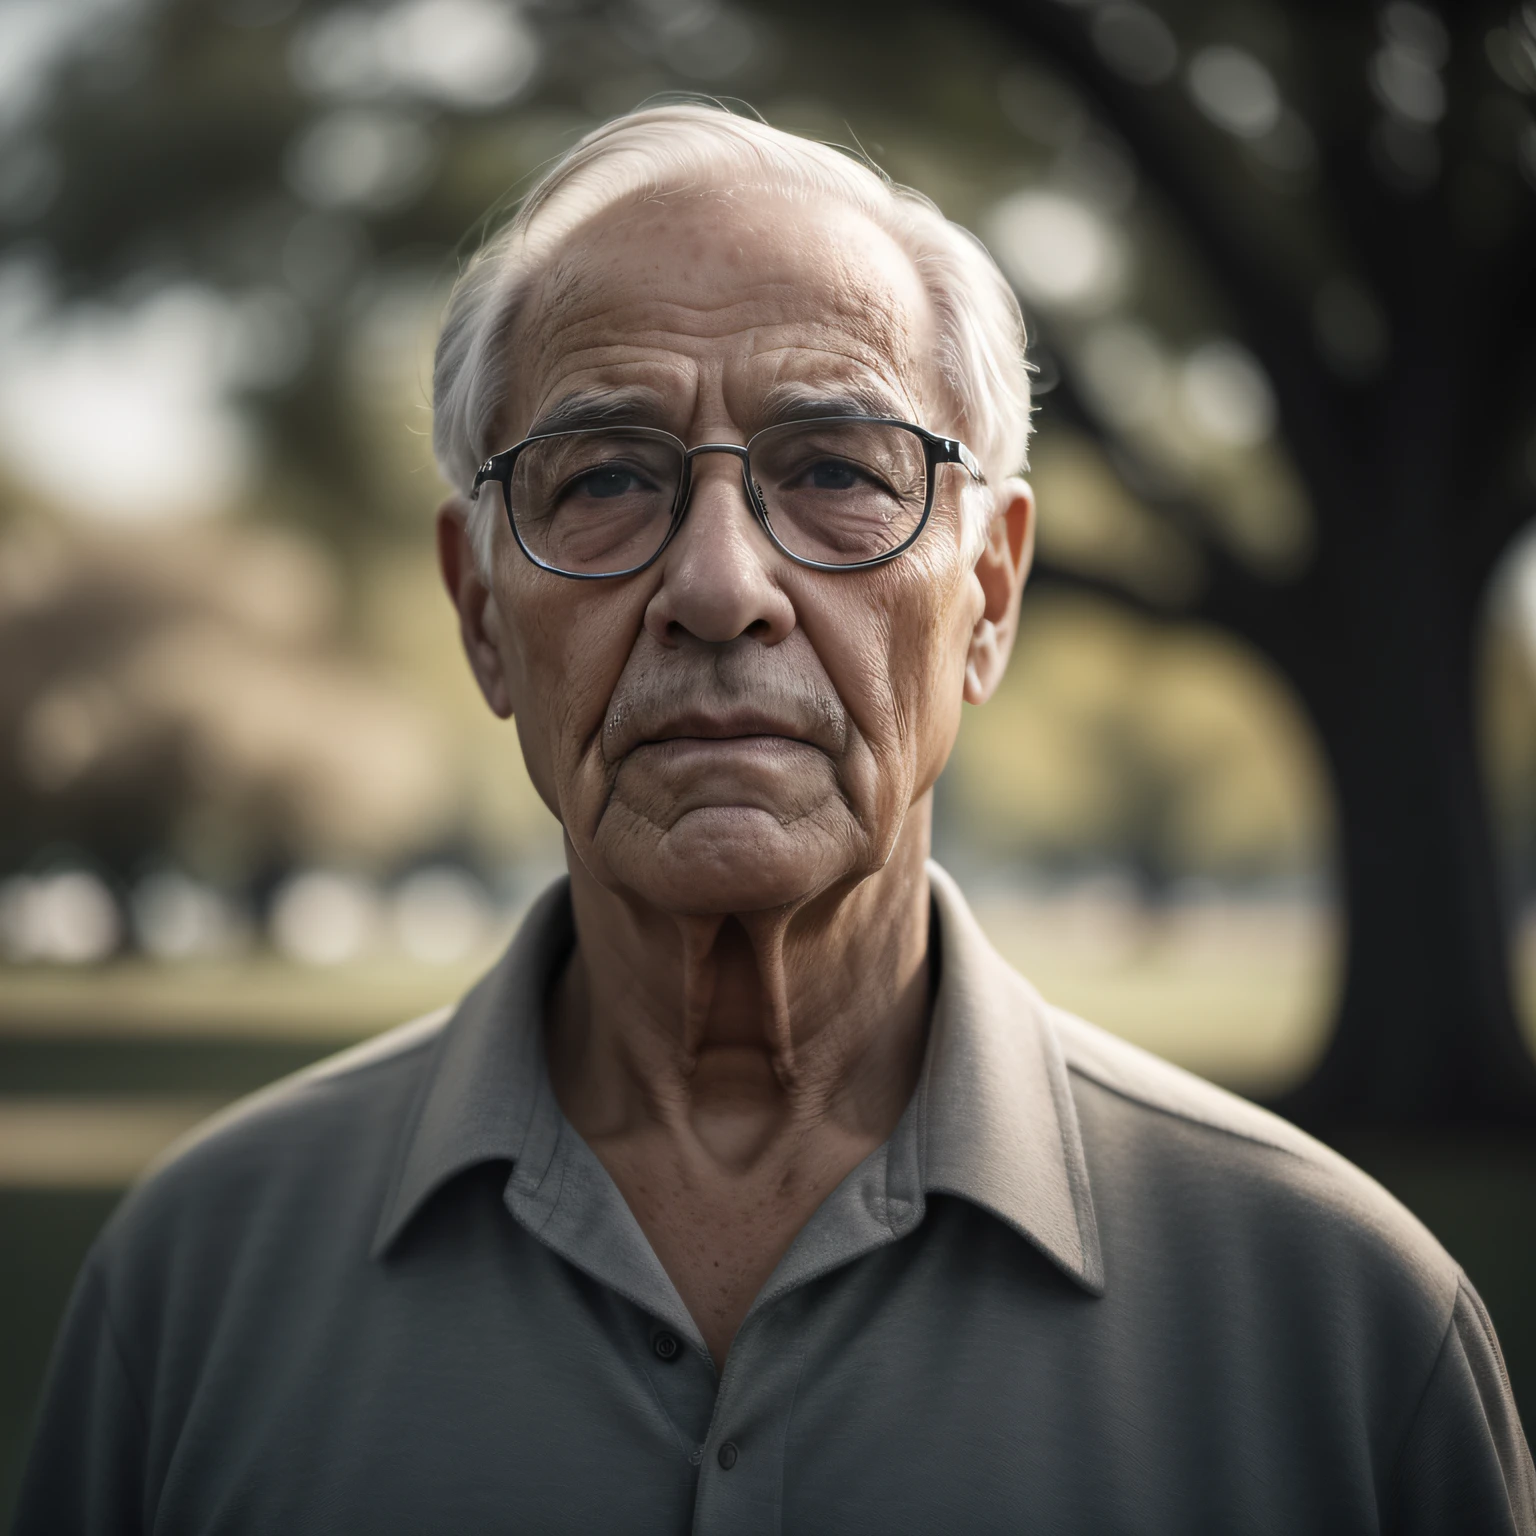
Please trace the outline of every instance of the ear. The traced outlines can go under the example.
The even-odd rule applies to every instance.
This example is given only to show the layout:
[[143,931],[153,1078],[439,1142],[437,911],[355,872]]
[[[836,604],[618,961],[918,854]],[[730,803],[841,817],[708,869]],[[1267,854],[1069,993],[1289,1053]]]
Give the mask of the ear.
[[468,531],[468,508],[462,496],[454,495],[438,509],[436,528],[439,565],[446,589],[458,613],[461,638],[472,672],[491,710],[502,719],[510,718],[513,711],[499,647],[500,614],[485,578],[478,565]]
[[976,622],[967,659],[963,698],[974,706],[987,702],[1002,679],[1016,633],[1020,600],[1033,558],[1035,533],[1035,505],[1032,490],[1024,480],[1008,479],[1000,489],[985,547],[974,569],[984,597],[983,615]]

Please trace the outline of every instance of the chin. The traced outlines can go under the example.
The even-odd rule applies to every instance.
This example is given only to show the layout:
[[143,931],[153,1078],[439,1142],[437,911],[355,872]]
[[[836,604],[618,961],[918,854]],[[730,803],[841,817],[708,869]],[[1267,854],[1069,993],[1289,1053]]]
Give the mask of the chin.
[[847,838],[808,818],[785,825],[763,810],[736,806],[692,810],[649,845],[611,849],[605,862],[617,881],[660,910],[697,915],[725,915],[800,905],[848,875],[858,862]]

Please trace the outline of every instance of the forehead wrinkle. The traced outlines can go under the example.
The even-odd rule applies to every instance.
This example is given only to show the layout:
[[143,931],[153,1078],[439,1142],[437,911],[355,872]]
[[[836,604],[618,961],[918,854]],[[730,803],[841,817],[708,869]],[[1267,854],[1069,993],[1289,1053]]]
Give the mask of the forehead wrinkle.
[[[753,430],[791,414],[793,396],[875,397],[859,408],[868,413],[923,421],[927,399],[920,374],[877,352],[829,345],[830,337],[820,345],[785,343],[755,352],[726,366],[718,377],[729,417],[744,429]],[[570,353],[546,380],[541,395],[530,403],[527,419],[518,423],[519,434],[541,424],[562,399],[611,396],[644,397],[645,403],[632,414],[633,424],[664,425],[683,431],[694,418],[701,388],[715,371],[713,359],[698,367],[699,360],[669,348],[647,357],[635,357],[628,345],[605,344]]]
[[[612,207],[566,235],[536,277],[525,315],[542,317],[547,332],[611,313],[616,305],[698,316],[712,314],[728,319],[737,308],[771,307],[780,295],[794,302],[810,285],[819,290],[824,316],[851,319],[857,329],[884,323],[890,337],[932,318],[931,296],[910,254],[885,230],[865,216],[833,203],[825,212],[855,219],[865,239],[847,238],[839,228],[815,220],[812,209],[790,205],[806,227],[804,240],[789,252],[778,252],[780,272],[745,274],[742,260],[758,253],[729,226],[729,214],[742,212],[725,198],[726,222],[716,226],[684,228],[664,257],[638,255],[648,233],[643,207]],[[694,292],[686,303],[654,288],[693,282],[689,266],[717,273],[742,272],[741,281],[713,302]],[[642,215],[639,231],[616,245],[614,232],[637,213]]]
[[[941,390],[932,389],[936,319],[929,296],[914,267],[909,267],[913,280],[912,292],[904,297],[891,284],[879,281],[877,274],[861,271],[851,252],[842,254],[842,266],[858,278],[832,284],[834,293],[850,296],[847,303],[837,305],[837,319],[850,322],[840,338],[848,345],[836,346],[832,337],[823,336],[815,347],[791,344],[759,348],[757,357],[780,356],[790,366],[779,370],[779,378],[789,383],[797,358],[816,353],[838,357],[895,388],[914,410],[944,396]],[[816,381],[792,378],[796,384]]]
[[[753,391],[758,408],[772,410],[777,401],[800,394],[836,394],[862,390],[890,397],[899,408],[896,413],[919,414],[923,392],[913,386],[919,383],[911,368],[902,366],[902,360],[841,349],[781,347],[757,354],[753,362],[772,362],[770,382]],[[813,359],[832,359],[832,367],[815,366]]]
[[[750,343],[745,356],[730,361],[751,370],[770,360],[778,376],[787,376],[812,358],[832,359],[840,372],[848,366],[892,383],[906,394],[922,372],[920,361],[926,350],[911,328],[865,316],[847,327],[796,317],[775,316],[723,332]],[[579,322],[550,337],[531,361],[537,366],[553,361],[562,375],[609,367],[665,371],[670,360],[691,364],[717,361],[709,344],[722,338],[658,324],[615,332],[609,315],[594,316],[591,328]],[[565,346],[554,344],[565,336],[575,339]]]
[[[698,339],[668,331],[614,340],[606,338],[557,352],[546,369],[537,362],[524,372],[525,382],[537,382],[539,394],[528,401],[527,419],[547,411],[553,398],[578,392],[644,389],[683,416],[689,414],[684,402],[693,396],[702,380],[723,368],[722,382],[731,400],[747,407],[747,415],[758,414],[757,402],[777,386],[833,393],[863,384],[912,407],[927,394],[905,346],[896,355],[851,335],[796,335],[792,341],[776,337],[767,345],[755,345],[746,356],[724,359],[712,356],[708,347],[695,345]],[[774,322],[773,330],[800,330],[798,322]]]
[[575,394],[644,393],[659,403],[660,412],[688,418],[698,389],[715,377],[723,391],[728,413],[741,423],[764,424],[793,410],[796,397],[852,398],[866,402],[867,413],[919,416],[927,395],[921,388],[921,378],[892,359],[859,349],[824,344],[780,344],[718,366],[716,359],[699,360],[671,350],[663,356],[636,358],[625,348],[597,348],[571,358],[550,381],[538,409],[546,410],[552,397]]
[[[567,237],[538,275],[509,340],[523,355],[514,372],[512,393],[542,384],[545,399],[576,374],[639,362],[649,372],[667,372],[667,358],[697,364],[711,343],[738,333],[770,333],[754,339],[748,361],[777,354],[790,358],[819,353],[840,358],[897,386],[908,400],[943,398],[931,385],[935,317],[929,293],[909,255],[880,226],[861,220],[878,237],[875,248],[837,237],[837,230],[814,225],[805,249],[815,251],[815,262],[804,261],[804,250],[786,258],[803,269],[789,278],[778,274],[750,282],[744,272],[739,283],[684,301],[675,296],[680,274],[670,261],[652,257],[633,258],[626,247],[614,248],[609,228],[590,241],[592,225]],[[691,262],[717,257],[711,266],[734,274],[741,243],[710,250],[711,231],[693,232]],[[809,287],[818,301],[810,314],[785,313],[804,301]],[[771,333],[787,329],[801,333],[792,341]],[[881,243],[897,258],[893,263],[880,258]],[[654,354],[646,360],[633,357],[636,350]]]
[[[887,357],[898,350],[912,328],[888,312],[893,308],[873,292],[821,306],[808,315],[787,312],[802,295],[805,286],[786,283],[755,284],[749,294],[729,293],[712,302],[704,297],[688,302],[655,295],[613,297],[612,289],[597,289],[591,303],[581,304],[573,298],[565,314],[544,313],[535,329],[538,359],[590,345],[583,337],[595,328],[607,343],[666,346],[679,340],[704,343],[753,332],[770,332],[789,327],[816,335],[844,330]],[[774,301],[781,295],[791,302],[781,305]]]

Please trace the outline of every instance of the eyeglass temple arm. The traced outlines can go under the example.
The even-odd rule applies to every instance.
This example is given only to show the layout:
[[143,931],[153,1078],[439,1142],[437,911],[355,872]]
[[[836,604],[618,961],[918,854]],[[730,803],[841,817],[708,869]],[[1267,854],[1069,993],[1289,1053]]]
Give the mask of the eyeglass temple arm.
[[964,444],[955,439],[935,437],[936,461],[942,463],[957,463],[962,465],[977,483],[985,484],[985,477],[975,456]]

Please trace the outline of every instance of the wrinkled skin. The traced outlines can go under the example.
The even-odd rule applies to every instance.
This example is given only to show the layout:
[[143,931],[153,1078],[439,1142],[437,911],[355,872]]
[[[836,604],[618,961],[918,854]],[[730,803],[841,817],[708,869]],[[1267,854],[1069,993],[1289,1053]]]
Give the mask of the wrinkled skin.
[[[913,549],[880,568],[843,574],[805,570],[778,553],[752,517],[734,457],[701,455],[684,525],[655,566],[625,579],[573,583],[525,560],[500,515],[492,571],[476,570],[457,497],[439,513],[439,554],[473,671],[493,711],[515,720],[531,778],[565,830],[579,943],[550,1005],[549,1066],[560,1105],[612,1174],[719,1360],[772,1267],[822,1198],[890,1133],[916,1083],[929,1004],[927,880],[931,789],[953,745],[962,702],[984,703],[1005,667],[1032,542],[1033,505],[1022,481],[989,488],[994,521],[981,559],[966,561],[959,514],[964,471],[941,467],[933,519]],[[667,429],[689,443],[747,441],[788,387],[884,401],[884,412],[944,432],[960,428],[933,367],[933,311],[911,262],[888,236],[854,212],[749,189],[681,195],[608,210],[569,237],[536,284],[511,343],[517,363],[502,447],[574,394],[629,393],[626,420]]]

